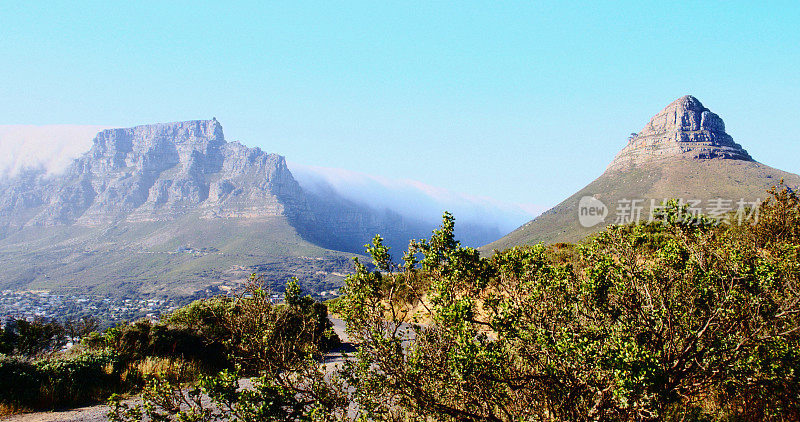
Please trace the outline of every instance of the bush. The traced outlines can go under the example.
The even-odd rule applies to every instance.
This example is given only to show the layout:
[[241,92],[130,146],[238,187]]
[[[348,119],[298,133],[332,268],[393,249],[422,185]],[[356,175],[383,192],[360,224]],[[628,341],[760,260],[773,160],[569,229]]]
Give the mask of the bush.
[[[656,223],[611,227],[576,248],[538,245],[514,248],[487,259],[454,241],[452,216],[445,214],[442,227],[430,239],[412,243],[402,268],[394,268],[379,237],[369,249],[380,274],[357,264],[357,274],[349,278],[336,310],[346,321],[351,340],[360,344],[359,354],[344,373],[363,417],[389,421],[401,414],[410,419],[461,420],[782,420],[800,420],[800,214],[800,202],[792,191],[782,190],[760,208],[760,219],[726,227],[701,218],[700,224],[690,224],[680,217],[687,211],[671,202]],[[404,328],[409,300],[422,302],[431,315],[431,324]]]
[[0,332],[0,351],[4,351],[9,355],[13,354],[28,357],[37,357],[44,354],[60,350],[67,343],[67,336],[64,325],[56,321],[50,321],[38,317],[31,321],[23,319],[12,319],[7,322],[5,329]]
[[28,408],[33,409],[67,407],[105,400],[118,383],[119,376],[110,370],[115,360],[115,355],[106,353],[82,353],[71,357],[50,358],[33,361],[18,357],[0,356],[0,402],[15,408]]
[[[174,323],[213,321],[221,325],[217,331],[227,333],[228,339],[225,343],[236,370],[224,370],[212,376],[200,374],[197,384],[187,392],[182,384],[148,376],[142,395],[143,404],[132,406],[121,402],[119,397],[112,397],[109,418],[116,421],[136,421],[145,416],[153,420],[261,420],[278,421],[303,419],[310,414],[315,414],[314,420],[322,420],[329,410],[346,408],[346,396],[343,389],[334,386],[339,382],[327,375],[320,365],[320,357],[338,342],[327,316],[327,307],[302,294],[295,281],[289,282],[286,291],[286,304],[272,304],[268,293],[253,277],[246,293],[222,307],[227,312],[224,318],[217,319],[219,315],[208,311],[217,308],[220,302],[212,302],[209,307],[197,302],[167,319]],[[258,375],[251,388],[240,388],[239,379],[247,375]]]
[[40,360],[34,363],[40,381],[39,398],[40,402],[38,407],[65,407],[101,401],[107,399],[113,389],[118,385],[119,375],[112,371],[117,358],[113,353],[82,353],[75,356]]
[[199,333],[202,337],[212,341],[222,341],[229,338],[230,334],[228,326],[225,322],[229,317],[234,307],[234,299],[220,296],[207,299],[197,300],[183,307],[176,310],[165,318],[165,323],[171,326],[192,329]]
[[39,387],[41,384],[40,375],[35,365],[27,359],[21,357],[13,356],[0,355],[0,403],[16,408],[31,407],[38,402],[39,394]]
[[223,323],[229,338],[225,343],[229,350],[232,362],[240,367],[248,374],[257,374],[264,371],[273,372],[292,365],[311,355],[318,358],[340,341],[333,332],[326,306],[302,294],[295,279],[287,284],[285,298],[286,304],[278,305],[271,303],[269,292],[261,286],[257,277],[253,277],[245,294],[234,300]]
[[210,370],[218,370],[229,366],[227,351],[222,343],[218,340],[206,337],[196,329],[172,326],[165,323],[153,323],[148,320],[141,320],[131,324],[124,324],[107,330],[101,339],[92,339],[91,344],[96,348],[111,348],[119,357],[119,364],[129,367],[150,357],[196,361]]

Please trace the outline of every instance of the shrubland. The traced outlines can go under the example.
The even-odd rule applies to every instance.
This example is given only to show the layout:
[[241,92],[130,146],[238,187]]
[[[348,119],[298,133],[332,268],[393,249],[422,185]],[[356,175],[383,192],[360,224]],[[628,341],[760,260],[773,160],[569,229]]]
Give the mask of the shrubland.
[[[363,267],[348,282],[337,310],[348,323],[351,338],[361,345],[349,375],[360,410],[369,419],[517,420],[798,420],[800,415],[800,207],[793,191],[776,189],[751,220],[729,225],[691,216],[676,202],[667,203],[654,223],[613,226],[572,249],[565,245],[517,247],[483,259],[475,250],[461,247],[453,237],[453,218],[446,213],[443,226],[427,241],[413,242],[402,267],[394,267],[378,237],[369,251],[383,272],[366,272]],[[432,323],[413,327],[416,339],[407,347],[395,327],[408,319],[409,302],[420,302],[429,313]]]
[[[145,393],[145,406],[134,409],[118,406],[112,414],[118,420],[137,420],[144,415],[165,420],[485,420],[489,421],[616,420],[800,420],[800,202],[793,191],[779,188],[748,220],[724,223],[692,215],[677,202],[667,203],[654,221],[636,225],[614,226],[579,244],[521,246],[485,257],[454,239],[454,217],[445,213],[442,226],[429,239],[412,241],[399,266],[378,235],[367,249],[373,260],[374,271],[356,261],[356,273],[349,278],[332,310],[345,322],[356,351],[336,367],[320,363],[321,348],[308,342],[278,337],[279,348],[255,338],[251,364],[261,375],[250,388],[240,388],[238,371],[203,377],[188,393],[169,383],[152,383]],[[252,365],[253,361],[278,357],[277,362]],[[263,358],[255,350],[267,350]]]
[[[346,407],[345,394],[334,378],[327,377],[319,363],[326,352],[337,345],[339,341],[332,329],[326,306],[302,294],[296,282],[292,281],[286,287],[284,304],[277,305],[270,302],[268,291],[256,286],[249,288],[246,294],[234,300],[217,299],[196,302],[170,316],[167,321],[177,327],[191,327],[223,345],[228,357],[228,366],[217,373],[201,372],[192,384],[188,384],[158,376],[145,377],[142,403],[134,405],[123,402],[119,396],[111,397],[112,410],[109,415],[112,420],[175,420],[190,421],[213,420],[289,420],[302,419],[313,413],[328,414],[331,410]],[[243,389],[242,382],[245,377],[252,378],[252,387]]]
[[519,246],[484,258],[475,249],[462,247],[454,236],[454,218],[446,212],[441,227],[428,239],[412,241],[398,265],[379,236],[367,247],[375,268],[356,263],[356,271],[347,281],[331,310],[343,320],[356,351],[337,364],[324,363],[324,354],[336,344],[324,305],[302,296],[295,282],[286,286],[286,304],[272,304],[266,291],[253,285],[246,295],[231,299],[218,298],[195,302],[158,323],[136,322],[84,340],[87,353],[109,353],[108,369],[131,373],[139,361],[180,358],[175,367],[189,368],[190,376],[139,375],[143,401],[136,405],[112,398],[111,420],[250,421],[274,420],[501,421],[601,420],[608,421],[691,420],[702,421],[800,420],[800,200],[789,188],[778,188],[747,220],[724,223],[692,215],[677,202],[667,203],[653,222],[612,227],[578,244]]

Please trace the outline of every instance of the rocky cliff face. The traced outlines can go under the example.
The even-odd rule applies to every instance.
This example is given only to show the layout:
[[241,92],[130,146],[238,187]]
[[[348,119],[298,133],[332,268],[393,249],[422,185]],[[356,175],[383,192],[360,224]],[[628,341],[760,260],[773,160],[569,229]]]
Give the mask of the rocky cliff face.
[[638,165],[663,159],[679,157],[695,159],[727,159],[753,161],[749,154],[726,133],[724,122],[720,117],[703,106],[701,102],[688,94],[674,101],[651,119],[640,132],[631,136],[628,143],[618,154],[608,168],[610,170],[623,170]]
[[[10,180],[0,181],[0,238],[28,226],[42,227],[71,225],[100,228],[123,223],[168,222],[188,216],[196,217],[215,225],[221,219],[241,221],[245,225],[248,221],[283,216],[300,236],[316,245],[335,250],[362,253],[364,245],[378,233],[396,250],[404,250],[409,239],[428,236],[434,225],[402,216],[390,210],[380,210],[344,199],[333,191],[323,194],[304,191],[288,169],[284,157],[225,140],[220,122],[213,119],[138,126],[130,128],[104,130],[95,137],[91,149],[77,160],[61,175],[49,177],[42,172],[27,171]],[[479,232],[478,240],[472,244],[480,244],[495,236]]]
[[29,173],[7,182],[0,192],[0,223],[7,225],[53,225],[60,224],[101,225],[121,221],[153,221],[170,220],[194,211],[206,218],[256,218],[282,215],[294,220],[310,214],[302,190],[289,171],[283,157],[225,141],[221,125],[213,119],[139,126],[131,128],[104,130],[97,135],[89,152],[75,161],[64,174],[54,178]]

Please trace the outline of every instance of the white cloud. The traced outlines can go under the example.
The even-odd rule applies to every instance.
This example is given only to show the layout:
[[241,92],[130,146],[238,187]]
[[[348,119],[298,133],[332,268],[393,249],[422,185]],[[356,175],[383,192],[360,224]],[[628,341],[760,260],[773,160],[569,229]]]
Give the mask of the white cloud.
[[14,176],[21,170],[25,168],[43,168],[50,174],[62,172],[73,160],[90,149],[93,137],[105,127],[84,125],[46,125],[42,126],[28,125],[0,125],[0,176]]
[[477,224],[486,227],[496,227],[503,232],[509,232],[543,212],[545,207],[529,204],[504,203],[491,198],[475,196],[454,192],[413,180],[390,179],[342,169],[312,166],[290,162],[288,164],[292,173],[304,189],[321,192],[331,189],[346,198],[379,209],[387,208],[406,216],[437,224],[445,210],[450,211],[458,221]]

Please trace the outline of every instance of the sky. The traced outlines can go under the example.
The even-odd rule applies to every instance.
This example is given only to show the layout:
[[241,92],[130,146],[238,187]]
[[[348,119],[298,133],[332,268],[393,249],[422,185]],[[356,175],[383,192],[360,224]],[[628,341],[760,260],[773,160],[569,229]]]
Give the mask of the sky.
[[[0,125],[67,125],[112,127],[217,117],[227,138],[286,156],[288,161],[312,167],[344,169],[388,180],[403,180],[533,210],[554,205],[599,176],[632,132],[638,132],[656,112],[681,95],[692,94],[724,119],[728,132],[761,163],[800,174],[800,2],[507,2],[336,2],[118,2],[2,2],[0,3]],[[0,154],[10,154],[11,146],[3,144]]]

